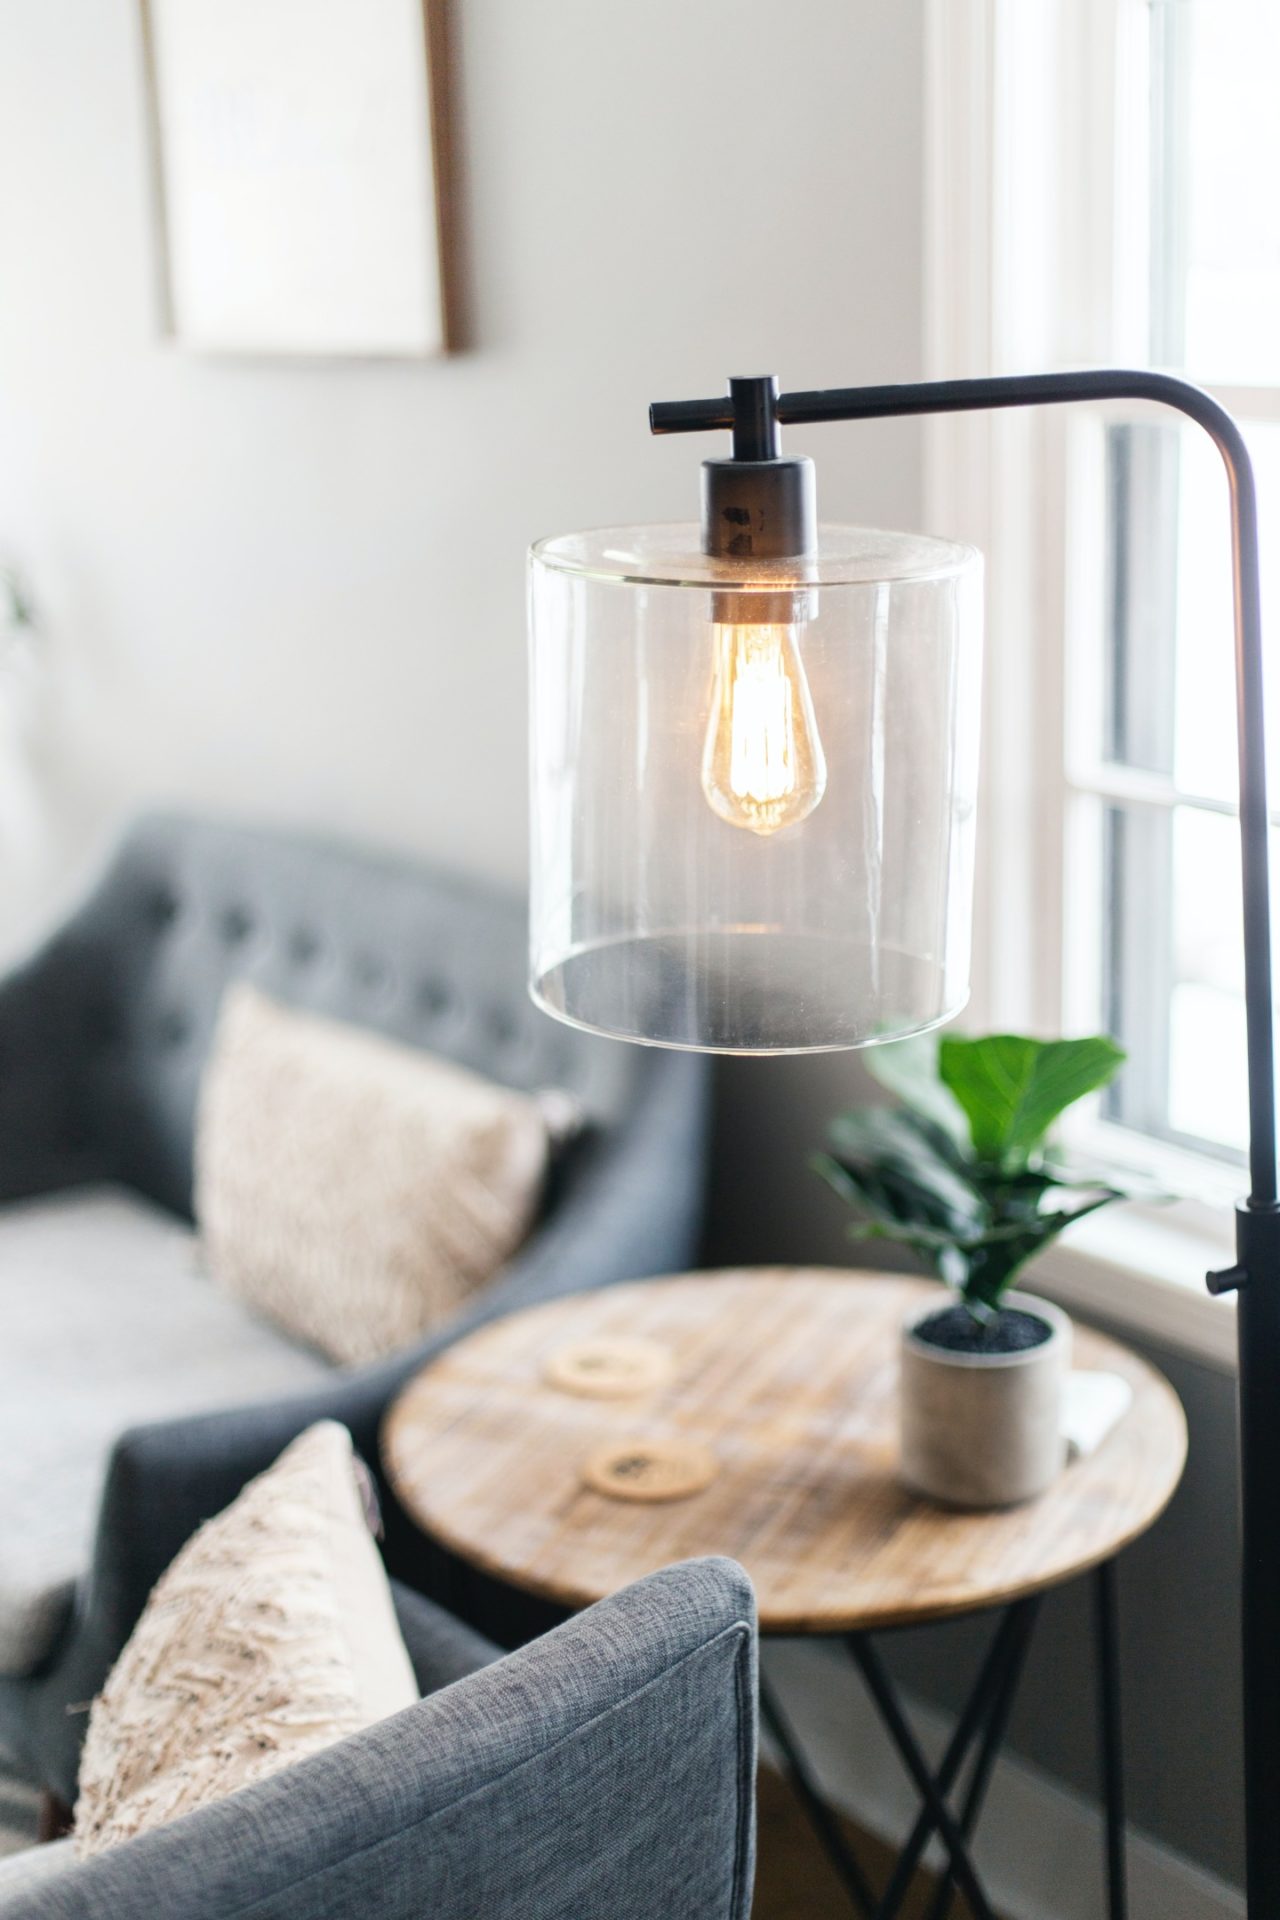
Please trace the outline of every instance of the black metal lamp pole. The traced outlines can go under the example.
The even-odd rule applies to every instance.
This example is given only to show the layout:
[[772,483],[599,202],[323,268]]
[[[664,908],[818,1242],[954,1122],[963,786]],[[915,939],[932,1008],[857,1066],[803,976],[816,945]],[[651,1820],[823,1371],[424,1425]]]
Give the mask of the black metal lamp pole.
[[[1236,1208],[1236,1265],[1207,1277],[1211,1293],[1237,1291],[1243,1555],[1242,1602],[1248,1907],[1255,1920],[1280,1917],[1280,1489],[1280,1204],[1277,1200],[1276,1138],[1262,638],[1255,483],[1241,430],[1230,414],[1202,390],[1176,378],[1146,371],[1091,370],[780,394],[774,380],[735,380],[725,398],[653,404],[649,421],[655,434],[731,428],[749,500],[751,477],[777,460],[776,425],[1123,399],[1162,403],[1192,419],[1212,437],[1224,462],[1231,496],[1246,1012],[1250,1125],[1250,1196]],[[775,496],[761,493],[762,512]]]

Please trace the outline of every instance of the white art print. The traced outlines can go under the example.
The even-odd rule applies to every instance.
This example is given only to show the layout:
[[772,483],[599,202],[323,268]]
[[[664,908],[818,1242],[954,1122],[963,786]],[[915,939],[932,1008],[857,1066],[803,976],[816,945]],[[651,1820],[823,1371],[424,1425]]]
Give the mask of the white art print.
[[335,355],[424,355],[444,348],[443,296],[427,25],[423,0],[144,0],[171,330],[185,345],[209,351]]

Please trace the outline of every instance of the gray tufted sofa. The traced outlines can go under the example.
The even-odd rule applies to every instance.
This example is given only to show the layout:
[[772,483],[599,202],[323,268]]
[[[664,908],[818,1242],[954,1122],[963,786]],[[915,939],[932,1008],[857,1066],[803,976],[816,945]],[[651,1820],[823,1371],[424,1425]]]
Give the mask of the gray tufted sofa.
[[416,1601],[417,1635],[406,1633],[425,1700],[419,1704],[221,1802],[76,1865],[66,1841],[0,1860],[0,1913],[4,1920],[233,1920],[329,1920],[341,1914],[400,1920],[463,1920],[518,1915],[523,1920],[747,1920],[752,1894],[755,1825],[756,1651],[754,1598],[743,1570],[731,1561],[710,1559],[676,1565],[634,1584],[508,1658],[459,1629],[426,1601]]
[[[84,907],[0,989],[0,1745],[56,1797],[72,1801],[84,1715],[71,1710],[94,1694],[132,1627],[150,1586],[197,1524],[222,1507],[308,1423],[323,1415],[344,1420],[372,1465],[386,1402],[426,1357],[473,1324],[541,1298],[688,1265],[695,1251],[702,1183],[707,1079],[694,1058],[620,1047],[565,1029],[536,1012],[525,997],[523,905],[460,880],[279,832],[165,817],[135,827]],[[200,1272],[191,1226],[193,1122],[202,1068],[225,983],[243,976],[287,1002],[355,1021],[441,1053],[511,1085],[569,1089],[591,1122],[557,1169],[542,1223],[511,1265],[449,1328],[412,1352],[365,1371],[338,1371],[216,1291]],[[511,1644],[543,1624],[429,1547],[383,1489],[389,1571]]]

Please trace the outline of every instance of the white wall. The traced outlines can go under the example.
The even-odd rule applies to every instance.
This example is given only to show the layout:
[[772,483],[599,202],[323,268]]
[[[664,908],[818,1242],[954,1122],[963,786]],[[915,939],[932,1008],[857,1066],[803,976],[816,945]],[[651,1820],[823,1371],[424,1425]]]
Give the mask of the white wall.
[[[519,883],[524,866],[523,549],[536,534],[618,518],[685,517],[696,499],[696,445],[647,437],[646,401],[716,390],[728,372],[774,371],[793,385],[916,377],[921,370],[922,0],[453,0],[470,351],[423,367],[194,361],[157,337],[136,0],[0,0],[0,555],[24,566],[47,625],[28,675],[0,668],[0,956],[55,910],[119,818],[155,799],[340,830]],[[1169,1527],[1135,1550],[1127,1627],[1169,1651],[1165,1662],[1130,1656],[1135,1812],[1223,1873],[1239,1871],[1235,1626],[1216,1568],[1230,1562],[1231,1389],[1168,1358],[1193,1415],[1192,1471]],[[725,1259],[843,1257],[845,1216],[804,1162],[857,1070],[845,1055],[813,1061],[733,1063],[722,1073],[713,1250]],[[917,428],[891,423],[792,437],[818,457],[826,513],[919,525],[921,482]],[[1089,1727],[1062,1710],[1061,1673],[1086,1671],[1082,1595],[1054,1600],[1072,1640],[1043,1635],[1017,1740],[1053,1771],[1091,1787]],[[945,1699],[951,1659],[938,1650],[909,1679]]]
[[[728,372],[774,370],[793,385],[914,376],[920,367],[921,0],[454,0],[455,97],[469,350],[418,366],[199,360],[159,338],[136,0],[0,0],[0,553],[24,567],[48,625],[30,686],[0,677],[0,943],[10,947],[55,907],[119,817],[151,800],[306,822],[519,882],[524,864],[523,549],[539,533],[622,518],[684,517],[695,509],[697,446],[648,438],[647,400],[718,390]],[[917,428],[896,423],[813,434],[828,515],[914,524],[920,508]]]

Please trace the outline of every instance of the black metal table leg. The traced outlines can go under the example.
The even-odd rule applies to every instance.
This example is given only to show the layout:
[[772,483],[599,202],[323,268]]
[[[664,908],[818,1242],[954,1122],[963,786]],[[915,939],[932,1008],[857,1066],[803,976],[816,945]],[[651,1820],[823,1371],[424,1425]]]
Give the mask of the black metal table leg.
[[903,1712],[880,1656],[869,1637],[851,1634],[848,1644],[889,1732],[936,1829],[947,1848],[955,1877],[968,1899],[975,1920],[995,1920],[995,1916],[978,1879],[965,1840],[943,1796]]
[[1109,1920],[1127,1920],[1126,1830],[1123,1787],[1123,1758],[1116,1590],[1116,1561],[1101,1563],[1094,1575],[1094,1620],[1097,1675],[1100,1755],[1105,1824],[1106,1871]]
[[758,1683],[762,1718],[783,1754],[789,1780],[833,1866],[840,1876],[854,1904],[866,1920],[871,1920],[878,1904],[861,1866],[845,1838],[834,1815],[813,1779],[798,1742],[773,1692],[762,1674]]
[[[948,1795],[958,1778],[975,1738],[982,1732],[975,1781],[984,1770],[984,1760],[999,1745],[999,1730],[992,1736],[998,1720],[1002,1731],[1001,1706],[1015,1690],[1037,1603],[1034,1599],[1009,1608],[1002,1617],[969,1698],[936,1774],[938,1793]],[[875,1920],[895,1920],[919,1862],[935,1829],[927,1806],[920,1813],[898,1859],[875,1914]],[[967,1841],[966,1819],[976,1820],[977,1807],[972,1805],[972,1785],[960,1824]],[[949,1873],[943,1887],[948,1890],[952,1883]]]
[[[1040,1604],[1038,1595],[1009,1611],[1018,1618],[1018,1634],[985,1730],[961,1812],[960,1830],[967,1843],[971,1843],[984,1800],[992,1769],[1006,1731]],[[946,1920],[950,1910],[955,1881],[949,1866],[939,1885],[926,1920]]]
[[[963,1890],[974,1920],[995,1920],[969,1851],[998,1753],[1003,1742],[1040,1607],[1038,1594],[1006,1607],[940,1764],[933,1770],[923,1753],[870,1633],[847,1634],[846,1642],[882,1720],[921,1800],[921,1809],[882,1895],[878,1899],[810,1772],[802,1750],[772,1690],[761,1680],[761,1712],[785,1759],[789,1778],[822,1844],[864,1920],[896,1920],[916,1870],[932,1837],[939,1834],[948,1855],[927,1920],[947,1920],[956,1888]],[[1097,1567],[1094,1576],[1094,1623],[1101,1778],[1104,1805],[1108,1920],[1127,1920],[1126,1848],[1115,1560]],[[972,1754],[973,1762],[957,1815],[950,1802]]]

